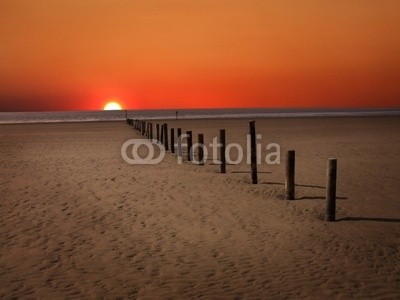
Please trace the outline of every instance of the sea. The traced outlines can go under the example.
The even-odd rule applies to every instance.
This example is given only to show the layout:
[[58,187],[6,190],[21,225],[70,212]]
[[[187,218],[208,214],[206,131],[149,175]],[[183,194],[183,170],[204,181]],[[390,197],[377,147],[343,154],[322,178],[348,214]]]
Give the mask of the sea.
[[327,117],[366,116],[400,116],[400,109],[382,109],[378,110],[368,109],[278,109],[253,108],[245,108],[241,109],[175,109],[141,110],[97,111],[89,111],[35,112],[0,112],[0,124],[29,123],[46,123],[69,122],[119,121],[125,120],[127,115],[128,118],[148,120],[167,119],[211,119],[226,118],[230,119],[239,118],[276,118],[299,117]]

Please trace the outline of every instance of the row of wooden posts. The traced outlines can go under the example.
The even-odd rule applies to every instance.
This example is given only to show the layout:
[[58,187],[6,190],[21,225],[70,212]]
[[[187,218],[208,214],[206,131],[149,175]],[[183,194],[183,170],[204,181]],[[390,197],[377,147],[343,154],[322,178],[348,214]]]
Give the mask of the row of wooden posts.
[[[127,123],[142,135],[147,137],[151,141],[160,142],[164,147],[166,151],[170,151],[175,154],[175,132],[174,128],[170,128],[170,132],[168,132],[168,127],[167,123],[159,124],[155,124],[156,133],[156,137],[153,136],[153,123],[135,119],[127,118]],[[327,204],[326,211],[326,220],[331,222],[336,220],[336,191],[337,163],[336,159],[328,159],[327,176],[326,199]],[[290,200],[295,200],[295,150],[290,150],[286,152],[285,161],[285,199]],[[255,121],[249,121],[250,137],[250,148],[251,176],[252,184],[258,184],[257,167],[256,134],[255,125]],[[220,173],[226,173],[226,146],[225,129],[220,129],[219,141],[220,147]],[[199,146],[198,155],[198,165],[204,166],[204,134],[198,134],[198,142]],[[186,131],[187,139],[187,161],[193,161],[193,144],[192,131]],[[177,127],[177,155],[181,158],[183,155],[181,141],[182,129]],[[170,143],[169,140],[168,133],[170,133]]]

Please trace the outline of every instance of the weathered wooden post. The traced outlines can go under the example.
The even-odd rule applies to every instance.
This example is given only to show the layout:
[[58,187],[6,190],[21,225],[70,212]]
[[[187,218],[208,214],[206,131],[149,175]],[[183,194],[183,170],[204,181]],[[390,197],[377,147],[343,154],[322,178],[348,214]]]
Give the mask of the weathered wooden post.
[[142,121],[142,129],[141,127],[142,131],[142,135],[144,136],[145,135],[146,127],[146,121]]
[[204,135],[202,134],[198,134],[198,161],[200,166],[204,166],[205,163],[204,158]]
[[181,138],[182,132],[181,128],[178,128],[177,131],[177,153],[178,157],[182,157],[182,143]]
[[160,139],[160,127],[158,123],[156,125],[156,139],[158,143]]
[[285,199],[288,200],[294,200],[295,198],[295,152],[294,150],[290,150],[286,152],[285,171]]
[[330,222],[334,222],[336,218],[335,213],[336,215],[336,192],[337,170],[337,159],[328,159],[327,178],[326,199],[327,201],[326,220]]
[[152,143],[153,141],[153,123],[149,123],[149,139]]
[[251,121],[249,122],[250,132],[250,139],[251,137],[250,143],[251,151],[250,155],[251,161],[251,170],[252,184],[256,184],[258,183],[257,174],[257,159],[256,140],[255,121]]
[[162,140],[162,144],[165,145],[165,124],[162,124],[161,126],[161,130],[162,134],[161,132],[162,135],[161,140]]
[[193,145],[192,138],[192,131],[186,131],[187,137],[187,155],[188,155],[187,157],[188,161],[192,161],[193,156],[192,149],[192,143]]
[[169,149],[168,131],[168,127],[167,123],[165,123],[163,124],[164,130],[164,146],[166,151],[170,150]]
[[220,172],[222,173],[226,173],[226,156],[225,158],[226,150],[226,144],[225,129],[220,129],[220,142],[221,146],[220,151]]
[[170,131],[170,141],[171,149],[171,153],[175,153],[175,136],[174,132],[175,134],[174,128],[171,128]]

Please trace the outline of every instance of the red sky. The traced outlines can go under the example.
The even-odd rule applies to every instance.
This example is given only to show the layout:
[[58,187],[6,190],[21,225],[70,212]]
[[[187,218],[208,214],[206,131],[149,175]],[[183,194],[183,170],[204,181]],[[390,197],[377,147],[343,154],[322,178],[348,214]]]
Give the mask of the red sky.
[[0,1],[0,111],[61,110],[101,109],[108,99],[117,98],[123,106],[130,109],[145,108],[268,107],[400,107],[400,0],[339,0],[333,1],[299,0],[113,0],[18,0],[20,1]]

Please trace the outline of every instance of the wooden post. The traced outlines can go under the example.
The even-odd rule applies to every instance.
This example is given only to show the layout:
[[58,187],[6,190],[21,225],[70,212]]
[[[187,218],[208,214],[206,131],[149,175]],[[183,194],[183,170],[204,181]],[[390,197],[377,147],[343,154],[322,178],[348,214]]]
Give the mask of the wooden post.
[[164,145],[165,141],[165,131],[164,124],[162,124],[161,127],[161,144]]
[[192,149],[192,131],[186,131],[187,137],[187,147],[188,161],[192,161],[193,156]]
[[288,200],[294,200],[295,198],[295,152],[294,150],[290,150],[286,152],[285,172],[285,199]]
[[146,121],[142,121],[142,128],[141,126],[142,131],[141,132],[143,136],[145,135],[146,123]]
[[252,122],[249,122],[251,140],[250,144],[251,150],[251,157],[250,155],[251,161],[251,170],[252,184],[256,184],[258,183],[257,174],[257,159],[256,140],[255,121],[250,121]]
[[168,127],[167,123],[165,123],[163,124],[164,130],[164,146],[166,151],[170,150],[169,149],[168,133]]
[[153,141],[153,124],[151,123],[149,123],[149,138],[152,143]]
[[182,143],[181,138],[182,132],[181,128],[178,128],[177,131],[177,153],[178,157],[182,157],[182,149],[181,145]]
[[331,222],[335,221],[336,217],[335,215],[336,211],[336,192],[337,170],[337,159],[328,159],[327,178],[326,199],[327,201],[326,220],[330,222]]
[[200,166],[204,166],[205,163],[204,158],[204,135],[202,134],[198,134],[198,146],[199,144],[198,151],[198,161]]
[[150,130],[151,124],[152,123],[148,122],[147,131],[147,136],[150,141]]
[[160,142],[163,146],[164,144],[164,124],[160,124]]
[[171,149],[171,153],[175,153],[175,137],[174,132],[175,134],[174,128],[171,128],[170,131],[170,141]]
[[220,151],[220,172],[224,174],[225,172],[226,174],[226,156],[225,158],[226,150],[226,144],[225,129],[220,129],[220,142],[221,146]]
[[160,128],[158,127],[160,127],[158,123],[156,125],[156,139],[158,143],[160,139]]

